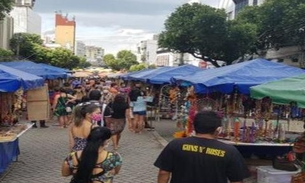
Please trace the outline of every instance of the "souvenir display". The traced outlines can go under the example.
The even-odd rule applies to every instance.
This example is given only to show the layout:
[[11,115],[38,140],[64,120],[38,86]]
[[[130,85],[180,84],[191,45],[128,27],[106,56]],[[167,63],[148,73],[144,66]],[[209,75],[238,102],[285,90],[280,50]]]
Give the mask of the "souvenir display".
[[12,141],[14,139],[22,132],[27,129],[27,125],[25,124],[17,124],[14,126],[8,126],[6,127],[0,126],[0,142]]
[[180,117],[181,115],[181,113],[184,109],[180,106],[184,106],[185,104],[184,96],[186,95],[186,92],[184,88],[180,88],[177,86],[168,85],[164,85],[161,89],[160,91],[159,100],[159,114],[161,117],[162,118],[175,120],[180,121],[179,123],[181,123]]
[[183,127],[185,132],[177,132],[174,136],[178,138],[185,136],[190,136],[194,134],[193,125],[193,121],[195,114],[199,111],[209,110],[217,112],[223,117],[222,126],[223,126],[222,130],[219,134],[218,138],[235,142],[250,143],[289,143],[293,142],[294,138],[287,134],[289,133],[289,119],[302,119],[304,111],[298,108],[293,104],[290,106],[274,105],[269,97],[261,100],[255,100],[245,95],[239,94],[235,92],[229,95],[225,94],[201,97],[195,94],[193,87],[189,87],[188,92],[185,99],[186,99],[185,104],[180,107],[181,111],[179,114],[178,127]]
[[16,138],[18,134],[25,130],[28,126],[24,124],[17,124],[19,120],[19,112],[20,112],[22,108],[23,92],[22,90],[18,90],[14,93],[0,93],[0,142],[4,142],[9,141]]

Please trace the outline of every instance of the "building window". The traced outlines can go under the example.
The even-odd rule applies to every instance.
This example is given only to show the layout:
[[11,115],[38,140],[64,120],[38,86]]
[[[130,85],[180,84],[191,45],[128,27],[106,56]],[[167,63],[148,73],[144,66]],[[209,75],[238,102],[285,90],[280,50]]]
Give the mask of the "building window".
[[235,16],[238,15],[238,14],[244,7],[249,5],[249,0],[233,0],[235,4]]
[[259,5],[258,4],[258,0],[253,0],[253,6]]

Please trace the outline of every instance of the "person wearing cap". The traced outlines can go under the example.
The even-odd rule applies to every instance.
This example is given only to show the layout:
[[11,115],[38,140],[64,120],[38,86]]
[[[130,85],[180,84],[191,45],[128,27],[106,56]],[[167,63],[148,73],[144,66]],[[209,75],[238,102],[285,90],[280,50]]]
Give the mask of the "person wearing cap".
[[154,164],[159,169],[158,178],[158,183],[228,183],[228,181],[232,183],[242,183],[242,180],[250,176],[248,169],[244,162],[243,158],[239,152],[234,146],[226,144],[217,140],[216,136],[220,129],[222,120],[217,113],[209,111],[196,113],[194,120],[194,127],[196,134],[195,136],[178,139],[173,140],[166,146],[157,159]]

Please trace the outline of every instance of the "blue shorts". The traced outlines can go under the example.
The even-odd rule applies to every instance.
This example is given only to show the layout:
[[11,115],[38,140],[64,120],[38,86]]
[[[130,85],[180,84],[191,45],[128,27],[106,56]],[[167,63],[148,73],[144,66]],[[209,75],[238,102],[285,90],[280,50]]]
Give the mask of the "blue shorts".
[[146,111],[134,111],[133,114],[136,115],[144,115],[142,116],[146,115]]

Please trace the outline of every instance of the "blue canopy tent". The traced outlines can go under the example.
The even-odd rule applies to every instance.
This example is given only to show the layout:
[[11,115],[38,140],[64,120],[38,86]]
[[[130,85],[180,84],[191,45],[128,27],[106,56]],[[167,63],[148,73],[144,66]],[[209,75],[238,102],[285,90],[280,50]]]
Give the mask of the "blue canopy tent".
[[250,87],[268,82],[273,81],[284,78],[300,75],[305,73],[302,69],[262,59],[257,59],[241,63],[218,68],[214,69],[210,69],[201,71],[187,77],[178,76],[172,78],[176,82],[186,82],[190,83],[194,85],[196,93],[208,93],[215,92],[230,93],[237,89],[240,93],[249,94],[250,92]]
[[34,75],[39,76],[45,79],[57,79],[61,78],[64,79],[68,77],[68,75],[66,72],[60,71],[53,69],[48,68],[45,66],[29,61],[13,61],[11,62],[2,62],[1,64],[12,68],[26,72]]
[[173,67],[162,67],[158,68],[149,70],[145,70],[142,72],[136,73],[129,76],[130,80],[139,81],[146,82],[146,80],[147,78],[163,72]]
[[30,74],[22,71],[5,66],[0,64],[0,92],[14,92],[20,88],[21,86],[24,90],[28,90],[36,88],[41,87],[44,85],[44,79],[35,75]]
[[36,63],[38,64],[45,67],[45,68],[53,70],[60,72],[63,72],[70,73],[74,71],[70,71],[70,70],[58,67],[57,67],[50,65],[42,63]]
[[143,78],[144,79],[146,79],[148,83],[155,84],[167,84],[171,82],[171,78],[176,76],[180,76],[184,77],[199,71],[202,71],[202,69],[198,67],[191,65],[181,65],[183,66],[175,67],[171,67],[167,69],[163,70],[160,71],[160,72],[149,75]]
[[143,70],[137,71],[124,74],[119,77],[120,78],[124,80],[131,80],[130,76],[131,78],[131,76],[139,73],[148,71],[153,70],[155,69],[145,69]]

